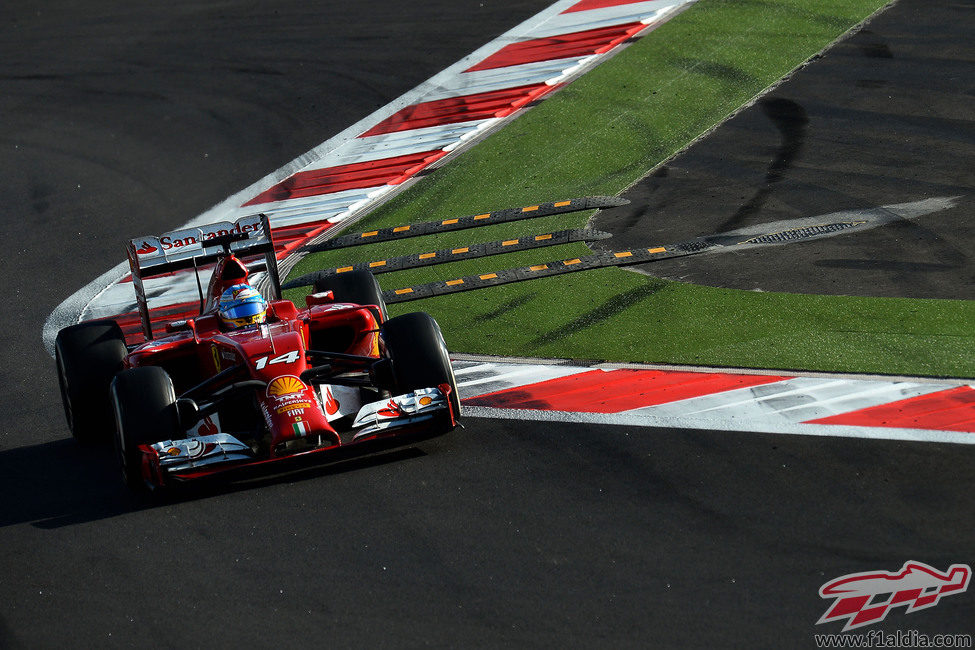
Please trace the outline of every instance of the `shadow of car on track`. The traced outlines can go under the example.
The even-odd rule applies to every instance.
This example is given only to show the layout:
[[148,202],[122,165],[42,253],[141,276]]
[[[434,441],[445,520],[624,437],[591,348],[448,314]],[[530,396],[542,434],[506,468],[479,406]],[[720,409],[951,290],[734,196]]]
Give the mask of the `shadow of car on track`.
[[96,521],[147,509],[284,483],[321,478],[426,456],[426,452],[414,446],[375,451],[370,454],[302,465],[289,471],[232,480],[210,479],[192,484],[175,486],[162,494],[138,495],[127,490],[122,483],[112,450],[107,447],[82,447],[71,438],[0,451],[0,491],[4,496],[0,516],[0,528],[25,523],[44,529],[53,529]]

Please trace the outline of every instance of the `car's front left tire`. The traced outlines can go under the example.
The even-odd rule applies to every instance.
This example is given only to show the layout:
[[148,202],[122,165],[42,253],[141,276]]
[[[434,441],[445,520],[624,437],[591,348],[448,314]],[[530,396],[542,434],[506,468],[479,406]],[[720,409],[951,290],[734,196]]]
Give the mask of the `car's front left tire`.
[[182,438],[173,383],[167,372],[159,367],[148,366],[129,369],[118,374],[112,383],[111,390],[116,425],[115,440],[116,453],[124,483],[134,490],[142,491],[148,488],[142,467],[142,455],[138,445]]
[[379,309],[383,321],[388,318],[387,308],[379,285],[373,274],[367,270],[357,270],[333,275],[316,280],[314,286],[315,292],[333,291],[334,301],[341,303],[345,302],[363,305],[375,304]]
[[449,384],[451,391],[450,399],[455,418],[459,419],[461,415],[460,399],[447,348],[439,326],[433,317],[424,312],[414,312],[395,317],[385,322],[381,327],[381,337],[387,354],[392,364],[392,375],[395,382],[394,391],[400,393],[422,388],[436,387],[442,384]]

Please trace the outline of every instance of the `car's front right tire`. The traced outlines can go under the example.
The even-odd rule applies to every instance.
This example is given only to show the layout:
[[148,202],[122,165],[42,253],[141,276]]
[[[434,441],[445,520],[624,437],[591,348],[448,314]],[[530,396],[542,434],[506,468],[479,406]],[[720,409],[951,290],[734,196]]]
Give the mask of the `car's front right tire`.
[[82,444],[108,443],[112,430],[112,409],[109,394],[110,385],[115,374],[121,370],[127,351],[122,331],[114,320],[85,322],[64,328],[58,333],[55,343],[55,356],[60,390],[67,424],[74,438]]

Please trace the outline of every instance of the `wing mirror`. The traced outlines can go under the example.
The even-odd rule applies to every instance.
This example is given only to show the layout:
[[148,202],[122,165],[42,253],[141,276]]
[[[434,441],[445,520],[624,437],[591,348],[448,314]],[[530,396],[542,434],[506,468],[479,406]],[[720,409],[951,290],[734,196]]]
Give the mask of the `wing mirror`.
[[181,398],[176,401],[175,405],[180,425],[184,430],[188,429],[198,423],[201,418],[200,409],[196,401],[188,398]]
[[169,322],[165,327],[165,331],[168,333],[174,333],[186,331],[191,331],[195,332],[195,319],[181,319],[179,320]]
[[193,333],[193,338],[196,343],[201,342],[197,334],[195,320],[191,318],[191,319],[173,321],[166,324],[165,331],[168,333],[173,333],[185,331],[189,331]]
[[310,307],[334,302],[334,292],[330,290],[326,291],[320,292],[309,295],[305,297],[306,306]]

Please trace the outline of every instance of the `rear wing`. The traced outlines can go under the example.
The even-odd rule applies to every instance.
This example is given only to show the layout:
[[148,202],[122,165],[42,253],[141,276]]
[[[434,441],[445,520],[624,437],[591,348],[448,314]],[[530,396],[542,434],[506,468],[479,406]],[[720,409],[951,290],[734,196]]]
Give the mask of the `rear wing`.
[[130,240],[127,245],[127,254],[145,339],[153,340],[147,297],[143,279],[194,268],[200,300],[201,314],[205,300],[198,267],[231,254],[237,257],[264,255],[264,262],[248,264],[249,271],[263,271],[267,273],[273,300],[281,298],[281,287],[271,231],[267,215],[260,214],[242,217],[234,222],[224,221]]

